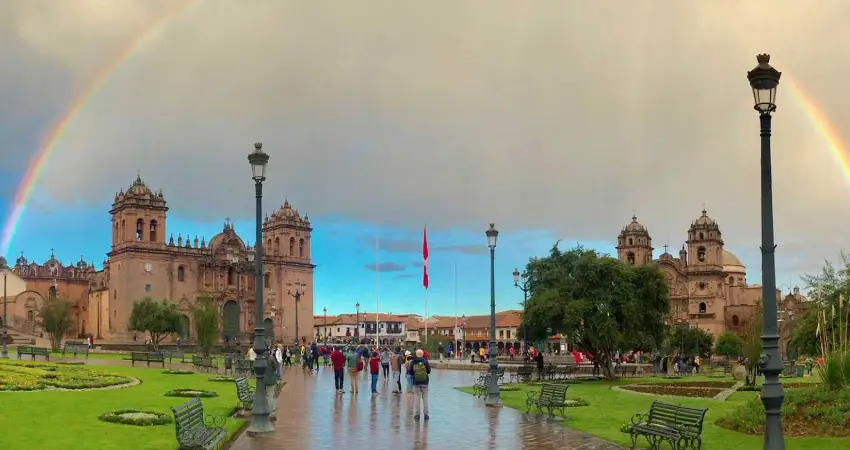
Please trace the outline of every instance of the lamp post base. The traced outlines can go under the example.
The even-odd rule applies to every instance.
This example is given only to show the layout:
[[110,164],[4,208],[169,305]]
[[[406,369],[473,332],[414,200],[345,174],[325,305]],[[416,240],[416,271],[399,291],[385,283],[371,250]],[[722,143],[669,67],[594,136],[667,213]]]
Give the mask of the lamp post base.
[[485,401],[485,405],[488,407],[502,407],[504,406],[500,400],[500,396],[496,395],[497,396],[488,395],[487,399]]

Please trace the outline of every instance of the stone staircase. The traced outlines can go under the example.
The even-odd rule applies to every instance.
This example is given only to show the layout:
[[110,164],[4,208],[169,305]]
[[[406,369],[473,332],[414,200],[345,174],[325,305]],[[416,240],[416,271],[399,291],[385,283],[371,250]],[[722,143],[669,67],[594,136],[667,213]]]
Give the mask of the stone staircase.
[[25,345],[34,345],[40,347],[50,348],[51,344],[49,339],[17,330],[9,326],[8,331],[8,335],[9,339],[8,344],[10,346]]

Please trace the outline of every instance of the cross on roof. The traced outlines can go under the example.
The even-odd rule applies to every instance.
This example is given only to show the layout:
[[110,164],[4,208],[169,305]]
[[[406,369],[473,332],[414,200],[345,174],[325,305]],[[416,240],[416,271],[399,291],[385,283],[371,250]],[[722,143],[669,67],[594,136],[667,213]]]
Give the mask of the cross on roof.
[[663,246],[665,251],[663,252],[666,253],[667,253],[668,247],[668,245],[666,244],[664,245]]

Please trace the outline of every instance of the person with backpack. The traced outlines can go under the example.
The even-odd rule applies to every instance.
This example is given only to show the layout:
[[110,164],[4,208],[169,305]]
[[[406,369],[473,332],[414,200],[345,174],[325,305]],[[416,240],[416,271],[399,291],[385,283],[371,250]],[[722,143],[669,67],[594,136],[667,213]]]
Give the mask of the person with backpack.
[[424,416],[424,420],[429,420],[429,411],[428,394],[429,376],[431,369],[429,362],[424,356],[424,352],[421,348],[416,351],[416,356],[411,359],[409,372],[412,378],[414,397],[414,419],[419,421],[420,415],[420,409]]

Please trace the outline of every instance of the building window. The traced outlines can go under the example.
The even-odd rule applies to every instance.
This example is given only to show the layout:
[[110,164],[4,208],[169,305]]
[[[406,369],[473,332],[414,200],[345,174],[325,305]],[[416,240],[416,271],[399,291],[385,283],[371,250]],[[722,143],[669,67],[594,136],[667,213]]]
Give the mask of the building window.
[[30,322],[34,321],[34,313],[32,310],[28,310],[27,313],[27,321],[31,321]]
[[699,262],[704,262],[706,257],[706,251],[705,247],[699,247],[697,253],[697,257]]
[[338,326],[337,330],[338,334],[340,332],[340,328]]
[[184,280],[185,274],[185,270],[183,266],[179,266],[177,272],[177,277],[179,282],[183,282]]
[[275,236],[273,253],[275,256],[279,255],[280,243],[280,238]]
[[734,277],[729,277],[729,281],[728,279],[729,285],[734,285]]
[[228,269],[227,274],[227,284],[230,285],[234,285],[235,283],[235,272],[233,268],[232,267]]
[[149,241],[152,242],[156,242],[157,240],[157,221],[155,220],[151,220],[149,226]]
[[704,239],[704,235],[703,233],[699,233],[699,239],[702,240]]
[[270,284],[270,275],[269,273],[265,273],[263,277],[263,284],[265,288],[268,288]]
[[634,265],[635,263],[635,254],[631,252],[627,253],[627,263],[631,265]]
[[739,318],[737,315],[733,315],[732,320],[732,325],[734,326],[738,326],[739,324]]
[[631,238],[628,239],[628,244],[631,245],[633,245],[633,239]]
[[699,304],[699,313],[703,314],[706,313],[706,304],[703,302]]
[[143,239],[143,232],[144,224],[143,219],[139,218],[137,221],[136,228],[136,240],[138,241],[142,241]]
[[707,285],[703,282],[700,282],[698,285],[698,286],[700,290],[704,290],[706,286]]
[[303,258],[304,256],[304,251],[305,241],[303,238],[299,240],[299,257]]
[[146,292],[150,292],[151,288],[151,285],[150,284],[146,284],[145,286],[145,290]]
[[294,251],[295,239],[294,237],[290,237],[289,242],[289,256],[294,256]]
[[48,291],[48,296],[51,298],[56,298],[57,296],[57,289],[55,286],[51,286]]

